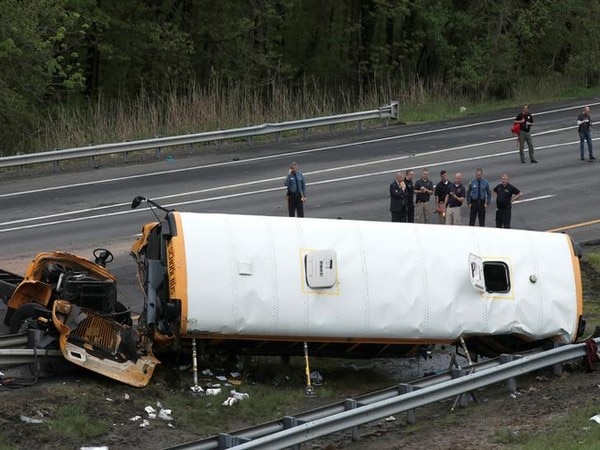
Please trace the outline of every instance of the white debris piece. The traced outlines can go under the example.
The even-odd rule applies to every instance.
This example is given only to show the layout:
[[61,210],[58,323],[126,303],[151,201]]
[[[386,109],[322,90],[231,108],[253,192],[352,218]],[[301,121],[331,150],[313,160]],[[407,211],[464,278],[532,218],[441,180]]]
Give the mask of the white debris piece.
[[111,398],[108,398],[107,396],[106,401],[111,402],[115,401]]
[[388,417],[384,420],[387,422],[397,421],[396,420],[395,415],[394,417],[393,415]]
[[175,427],[172,423],[168,423],[168,426],[171,428],[175,428]]
[[241,393],[234,391],[236,390],[231,390],[233,391],[230,391],[230,396],[221,404],[224,406],[231,406],[235,403],[242,400],[250,398],[248,393]]
[[600,414],[598,414],[594,415],[594,416],[589,419],[593,421],[594,421],[599,424],[600,424]]
[[124,396],[124,400],[129,400],[130,398],[129,394],[125,393]]
[[195,385],[190,387],[191,391],[195,393],[204,393],[204,389],[202,387],[198,385]]
[[132,421],[137,421],[141,419],[142,419],[142,417],[138,415],[135,416],[130,418],[129,420]]
[[148,418],[151,419],[156,419],[156,409],[151,406],[147,406],[146,405],[145,410],[148,415]]
[[148,420],[144,419],[140,425],[140,428],[143,428],[149,426],[150,424]]
[[44,422],[41,419],[33,418],[22,415],[21,416],[21,421],[28,424],[40,424]]
[[219,388],[207,388],[206,391],[206,395],[209,396],[215,396],[221,393],[223,389]]
[[205,369],[204,371],[203,369],[201,373],[206,376],[212,376],[213,374],[211,370],[209,369]]
[[172,412],[171,409],[161,409],[158,415],[158,418],[162,420],[169,421],[173,420],[173,418],[171,415]]
[[215,377],[220,381],[226,382],[227,381],[227,377],[220,375]]

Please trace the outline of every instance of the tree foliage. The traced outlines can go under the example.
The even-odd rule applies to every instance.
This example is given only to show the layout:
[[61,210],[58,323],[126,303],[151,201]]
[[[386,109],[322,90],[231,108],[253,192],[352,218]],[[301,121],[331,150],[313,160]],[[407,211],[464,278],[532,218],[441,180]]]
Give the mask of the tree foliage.
[[600,41],[594,38],[600,15],[600,3],[587,0],[259,0],[217,2],[207,0],[0,0],[0,147],[5,153],[26,145],[35,119],[65,104],[93,105],[99,98],[112,99],[148,97],[158,101],[166,95],[187,95],[190,86],[206,87],[215,82],[248,86],[261,90],[266,102],[275,101],[270,87],[283,84],[300,91],[309,84],[323,90],[351,97],[385,79],[395,87],[415,79],[426,85],[439,82],[452,91],[477,98],[510,98],[514,86],[526,79],[563,77],[581,85],[597,85],[600,81]]

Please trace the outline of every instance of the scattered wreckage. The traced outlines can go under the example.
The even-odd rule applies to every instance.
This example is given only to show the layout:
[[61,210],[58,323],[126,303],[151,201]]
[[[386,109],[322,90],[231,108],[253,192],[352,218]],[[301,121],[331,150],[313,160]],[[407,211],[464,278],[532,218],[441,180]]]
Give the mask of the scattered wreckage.
[[[104,268],[113,256],[107,249],[96,249],[94,262],[63,252],[41,253],[30,264],[23,278],[6,272],[0,276],[0,294],[8,308],[4,321],[14,333],[31,327],[43,331],[46,341],[58,345],[66,360],[132,386],[143,387],[148,383],[159,360],[155,356],[195,339],[201,353],[214,353],[306,356],[306,343],[310,343],[312,356],[361,357],[393,357],[418,355],[425,346],[466,342],[471,353],[491,355],[521,351],[549,343],[572,344],[583,331],[581,278],[577,248],[566,234],[487,228],[385,223],[380,222],[177,212],[165,209],[148,198],[135,197],[132,208],[147,202],[158,220],[145,225],[132,250],[145,307],[134,327],[130,311],[117,299],[116,278]],[[156,207],[166,213],[161,220],[155,212]]]

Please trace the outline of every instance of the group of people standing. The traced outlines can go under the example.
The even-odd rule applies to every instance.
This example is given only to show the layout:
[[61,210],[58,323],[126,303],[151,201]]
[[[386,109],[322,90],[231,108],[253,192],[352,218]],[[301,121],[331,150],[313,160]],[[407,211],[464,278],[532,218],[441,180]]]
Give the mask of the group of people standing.
[[[485,226],[486,212],[494,196],[496,203],[496,212],[495,223],[497,228],[510,228],[512,204],[523,195],[521,191],[509,182],[509,175],[505,172],[501,177],[501,182],[492,189],[488,181],[483,176],[482,168],[476,169],[475,178],[468,183],[467,187],[463,186],[461,173],[456,173],[453,183],[449,181],[447,172],[443,169],[440,173],[440,180],[435,186],[429,178],[429,169],[423,168],[419,179],[413,182],[414,171],[398,172],[389,189],[391,218],[392,222],[433,223],[432,214],[438,214],[437,224],[462,225],[461,207],[466,203],[469,210],[469,226],[474,226],[476,221],[481,227]],[[297,164],[293,162],[284,183],[287,188],[286,198],[290,217],[304,217],[304,204],[306,200],[306,186],[303,174],[297,170]],[[531,135],[531,127],[534,121],[528,105],[524,105],[521,111],[514,120],[513,132],[518,136],[520,162],[525,163],[524,147],[527,142],[530,162],[536,163]],[[585,160],[584,149],[587,142],[589,161],[594,162],[591,134],[592,124],[589,107],[585,106],[577,118],[578,131],[580,139],[580,159]],[[431,206],[430,197],[434,197],[434,207]]]
[[[499,184],[492,189],[488,181],[483,176],[483,170],[479,167],[475,173],[475,178],[468,183],[467,188],[462,184],[462,173],[456,173],[453,183],[449,181],[447,172],[443,169],[440,173],[440,181],[434,186],[429,177],[429,170],[425,167],[421,172],[421,178],[413,182],[414,170],[407,170],[405,174],[398,172],[389,189],[390,197],[390,209],[392,222],[434,223],[432,219],[433,214],[438,214],[438,224],[462,225],[462,206],[466,203],[469,209],[469,225],[474,226],[477,220],[480,226],[485,226],[486,211],[494,195],[496,202],[496,228],[510,228],[512,204],[524,194],[509,182],[509,175],[504,173]],[[434,197],[434,207],[431,206],[431,197]]]
[[[524,105],[521,112],[516,116],[513,126],[513,133],[517,133],[519,154],[521,163],[526,163],[524,149],[525,143],[527,143],[528,149],[528,155],[531,163],[538,163],[534,156],[534,148],[531,136],[531,127],[534,122],[532,114],[530,113],[528,105]],[[578,132],[580,140],[580,157],[581,161],[585,161],[585,145],[587,142],[589,162],[596,162],[593,152],[593,148],[591,135],[592,129],[592,121],[590,115],[590,110],[589,106],[585,106],[582,111],[577,117]]]

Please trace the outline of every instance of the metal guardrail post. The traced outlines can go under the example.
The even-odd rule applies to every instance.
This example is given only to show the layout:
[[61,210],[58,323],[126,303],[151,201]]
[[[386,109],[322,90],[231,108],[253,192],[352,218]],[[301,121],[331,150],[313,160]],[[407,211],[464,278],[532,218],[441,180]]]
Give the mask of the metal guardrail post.
[[[563,364],[561,363],[557,363],[552,366],[552,371],[553,375],[557,376],[561,376],[563,372]],[[555,342],[553,344],[553,348],[555,349],[561,346],[559,344]]]
[[[287,429],[292,428],[297,426],[301,423],[296,417],[292,416],[285,416],[283,419],[283,425],[284,429]],[[293,450],[300,450],[300,445],[294,445],[293,447],[289,447]]]
[[[508,378],[506,384],[508,389],[511,394],[515,394],[517,390],[517,379],[514,377]],[[503,354],[499,355],[499,360],[500,364],[504,364],[513,361],[513,355],[509,354]]]
[[[454,379],[461,377],[462,377],[468,374],[468,371],[464,369],[460,368],[453,368],[451,371],[451,378]],[[459,401],[455,401],[455,405],[453,407],[457,404],[461,407],[466,407],[468,403],[468,400],[467,393],[461,393],[460,395],[459,393],[457,400]]]
[[391,110],[390,117],[396,120],[400,119],[399,118],[399,102],[397,101],[392,101],[390,104]]
[[[406,383],[402,383],[398,385],[398,391],[400,395],[415,391],[415,386]],[[416,421],[415,412],[414,408],[406,411],[406,420],[407,424],[414,424]]]
[[[344,406],[345,410],[349,410],[358,408],[357,407],[357,401],[353,399],[346,399],[344,402]],[[351,439],[354,443],[360,439],[360,435],[357,426],[351,428]]]
[[218,449],[227,449],[249,441],[249,439],[242,438],[225,433],[221,433],[218,437]]

